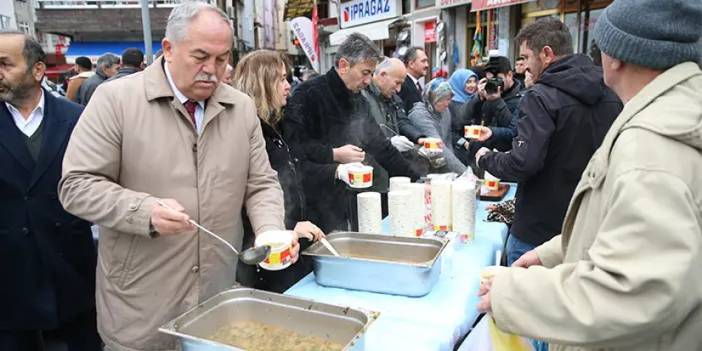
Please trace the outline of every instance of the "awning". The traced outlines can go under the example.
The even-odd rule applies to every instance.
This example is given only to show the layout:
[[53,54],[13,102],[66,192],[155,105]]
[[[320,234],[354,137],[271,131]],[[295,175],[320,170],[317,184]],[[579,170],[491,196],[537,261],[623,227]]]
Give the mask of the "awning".
[[383,40],[389,38],[389,25],[398,19],[393,19],[384,21],[372,23],[355,27],[348,28],[337,31],[329,36],[330,41],[330,45],[334,46],[339,45],[351,34],[356,32],[365,35],[372,40]]
[[[106,53],[112,53],[118,56],[120,56],[124,50],[131,47],[135,47],[145,52],[144,41],[105,41],[101,42],[72,42],[65,53],[67,63],[74,63],[75,58],[82,56],[88,56],[92,61],[96,61],[98,57],[99,57]],[[154,54],[161,49],[161,42],[157,41],[152,41],[152,49]]]

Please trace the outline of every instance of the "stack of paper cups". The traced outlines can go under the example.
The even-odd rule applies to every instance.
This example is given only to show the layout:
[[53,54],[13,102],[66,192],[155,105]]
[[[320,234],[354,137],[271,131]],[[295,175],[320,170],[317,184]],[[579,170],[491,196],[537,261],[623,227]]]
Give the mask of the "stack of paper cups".
[[378,234],[382,233],[382,222],[381,199],[380,193],[376,192],[365,192],[357,194],[358,227],[360,233],[371,233]]
[[410,192],[402,190],[388,192],[388,205],[390,224],[390,233],[394,235],[409,236],[414,236],[414,225],[415,223],[412,219],[412,212],[410,209]]
[[404,190],[410,192],[410,203],[409,203],[411,215],[414,222],[414,235],[418,237],[423,235],[425,224],[425,214],[426,210],[425,201],[425,184],[415,183],[405,184]]
[[452,187],[452,197],[453,231],[457,233],[459,239],[463,242],[469,242],[474,238],[475,230],[476,195],[476,183],[464,179],[460,179],[453,182]]
[[452,182],[451,180],[437,179],[432,179],[431,184],[431,206],[433,227],[434,231],[452,231],[452,205],[451,190]]
[[396,177],[391,177],[389,180],[389,191],[393,191],[402,190],[404,189],[404,185],[409,184],[412,180],[408,177],[398,176]]

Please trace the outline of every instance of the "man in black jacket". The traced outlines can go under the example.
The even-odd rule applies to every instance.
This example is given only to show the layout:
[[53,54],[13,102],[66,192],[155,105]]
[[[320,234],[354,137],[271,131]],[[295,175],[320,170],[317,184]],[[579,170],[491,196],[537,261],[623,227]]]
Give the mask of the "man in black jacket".
[[0,292],[0,351],[39,351],[53,347],[70,351],[93,351],[101,349],[96,327],[95,294],[96,253],[89,224],[67,213],[60,204],[57,195],[57,187],[61,174],[62,160],[69,138],[82,110],[81,106],[67,100],[57,98],[39,86],[46,69],[44,52],[37,41],[21,32],[0,32],[0,164],[2,168],[0,172],[0,277],[3,281]]
[[346,190],[344,172],[337,171],[344,168],[343,164],[364,161],[366,151],[391,175],[403,175],[415,178],[419,176],[385,137],[379,126],[370,114],[369,104],[359,92],[369,85],[376,65],[381,56],[371,40],[360,34],[354,33],[347,38],[337,51],[335,66],[324,75],[305,82],[297,87],[286,108],[283,129],[287,141],[301,148],[307,158],[303,164],[305,191],[311,221],[315,223],[325,232],[336,230],[348,230],[354,221],[353,206],[349,206],[355,195]]
[[403,100],[405,112],[409,114],[415,103],[422,101],[422,95],[423,87],[420,81],[421,78],[425,77],[429,68],[428,58],[424,50],[419,47],[410,47],[402,58],[407,70],[407,75],[398,96]]
[[[517,132],[517,124],[518,106],[522,96],[520,82],[514,79],[509,59],[503,56],[491,57],[485,68],[486,78],[481,79],[478,85],[478,93],[461,107],[458,116],[453,116],[452,125],[453,133],[458,149],[457,155],[465,164],[472,164],[476,152],[482,147],[490,149],[496,148],[500,151],[507,151],[511,149],[511,143]],[[480,136],[475,139],[465,139],[464,127],[468,125],[482,125]],[[486,88],[488,79],[499,79],[502,83],[493,90],[488,91]]]
[[108,82],[139,72],[142,68],[144,59],[144,54],[140,49],[132,47],[124,50],[121,56],[121,65],[116,74],[107,79]]
[[611,90],[604,85],[601,71],[586,55],[572,54],[571,34],[563,23],[554,19],[541,19],[523,28],[517,37],[517,41],[520,45],[520,54],[526,57],[528,70],[534,77],[535,85],[526,92],[519,105],[520,111],[517,134],[510,153],[491,152],[485,147],[476,153],[476,164],[501,179],[519,181],[519,186],[516,201],[515,217],[507,244],[507,257],[510,264],[526,252],[560,234],[563,219],[571,197],[584,169],[593,153],[600,145],[607,131],[622,108],[621,102]]

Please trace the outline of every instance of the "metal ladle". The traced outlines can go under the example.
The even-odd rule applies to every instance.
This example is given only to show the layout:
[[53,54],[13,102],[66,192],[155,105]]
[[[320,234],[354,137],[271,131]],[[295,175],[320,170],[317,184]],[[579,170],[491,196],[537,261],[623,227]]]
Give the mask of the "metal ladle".
[[[223,243],[233,251],[239,258],[242,262],[248,265],[255,265],[265,260],[271,252],[271,247],[268,245],[264,245],[250,248],[241,252],[241,253],[228,242],[216,234],[202,226],[193,220],[189,219],[190,223],[204,232],[217,239]],[[173,211],[177,211],[159,199],[157,203],[161,206]]]

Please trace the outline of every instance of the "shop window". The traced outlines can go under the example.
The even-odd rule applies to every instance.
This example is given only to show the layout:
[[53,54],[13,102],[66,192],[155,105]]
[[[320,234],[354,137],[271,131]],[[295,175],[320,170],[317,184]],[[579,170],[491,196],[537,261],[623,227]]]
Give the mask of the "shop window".
[[416,0],[415,7],[418,9],[426,8],[430,7],[435,6],[436,2],[436,0]]

